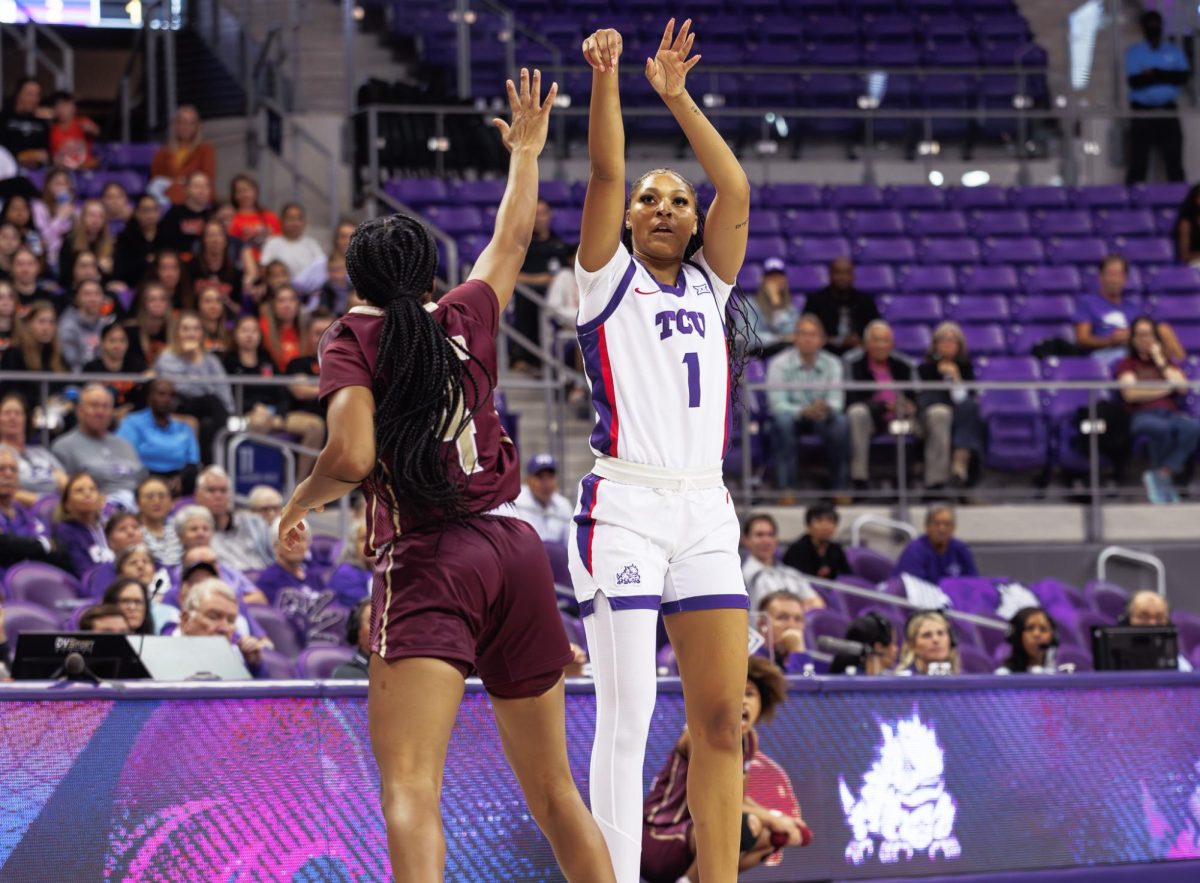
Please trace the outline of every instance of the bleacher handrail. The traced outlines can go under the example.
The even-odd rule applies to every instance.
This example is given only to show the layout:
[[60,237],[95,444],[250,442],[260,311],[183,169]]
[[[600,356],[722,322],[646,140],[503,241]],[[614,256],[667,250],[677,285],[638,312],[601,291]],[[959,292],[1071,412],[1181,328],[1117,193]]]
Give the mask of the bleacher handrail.
[[[924,606],[916,604],[904,597],[873,589],[868,589],[863,587],[817,577],[805,574],[805,579],[812,584],[833,591],[875,601],[910,610],[930,609]],[[1002,619],[956,610],[952,607],[942,610],[951,618],[986,628],[1005,631],[1009,630],[1009,623]]]
[[[54,76],[56,88],[75,92],[75,75],[74,52],[71,46],[49,27],[36,19],[27,5],[21,0],[12,0],[14,7],[25,14],[27,21],[17,24],[7,24],[0,28],[0,51],[3,46],[3,37],[8,36],[25,51],[24,64],[25,76],[36,76],[39,63],[48,69]],[[40,38],[53,46],[60,54],[61,62],[57,63],[36,44]],[[7,95],[7,88],[3,78],[3,65],[0,63],[0,95]]]
[[902,532],[911,540],[916,538],[919,533],[916,527],[908,522],[890,518],[872,513],[865,513],[855,518],[851,526],[851,546],[861,546],[861,532],[863,527],[869,524],[877,525]]
[[1120,546],[1112,545],[1102,549],[1097,559],[1097,579],[1106,582],[1108,562],[1114,559],[1120,559],[1146,565],[1155,571],[1156,579],[1156,591],[1161,597],[1166,598],[1166,572],[1165,563],[1156,555]]

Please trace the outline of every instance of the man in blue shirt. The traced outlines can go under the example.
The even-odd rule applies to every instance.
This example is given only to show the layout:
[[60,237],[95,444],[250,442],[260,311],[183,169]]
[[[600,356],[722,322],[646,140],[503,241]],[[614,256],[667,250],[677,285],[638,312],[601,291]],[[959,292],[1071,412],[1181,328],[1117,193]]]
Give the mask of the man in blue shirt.
[[176,404],[175,388],[169,380],[157,378],[147,384],[146,397],[148,408],[128,414],[116,434],[131,444],[148,470],[155,474],[175,476],[188,467],[200,463],[199,446],[195,433],[187,424],[170,416]]
[[926,534],[911,541],[905,548],[895,566],[894,575],[898,576],[907,573],[936,585],[945,577],[979,576],[979,572],[971,550],[966,544],[953,536],[956,525],[953,509],[945,505],[934,505],[928,509],[925,520]]
[[1182,131],[1177,115],[1161,117],[1138,117],[1138,111],[1160,112],[1175,110],[1180,89],[1190,75],[1187,57],[1179,46],[1163,41],[1163,20],[1159,12],[1151,10],[1142,15],[1140,21],[1145,40],[1129,47],[1126,52],[1125,62],[1132,116],[1130,128],[1130,154],[1126,180],[1127,185],[1145,181],[1151,149],[1156,145],[1161,150],[1167,181],[1184,181],[1185,176],[1182,164]]

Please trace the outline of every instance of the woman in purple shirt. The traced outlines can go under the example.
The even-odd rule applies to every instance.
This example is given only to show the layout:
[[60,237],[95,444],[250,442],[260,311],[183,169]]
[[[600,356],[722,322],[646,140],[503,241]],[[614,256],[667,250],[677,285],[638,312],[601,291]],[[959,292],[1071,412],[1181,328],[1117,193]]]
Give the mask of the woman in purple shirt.
[[965,543],[954,538],[956,523],[953,509],[946,505],[934,505],[928,509],[925,522],[926,534],[913,540],[905,548],[895,566],[894,575],[909,574],[936,585],[945,577],[977,576],[979,572],[970,549]]
[[97,564],[110,563],[114,557],[108,545],[101,519],[105,500],[92,476],[82,471],[71,478],[63,490],[60,503],[55,512],[52,536],[59,548],[68,555],[75,575],[80,577]]

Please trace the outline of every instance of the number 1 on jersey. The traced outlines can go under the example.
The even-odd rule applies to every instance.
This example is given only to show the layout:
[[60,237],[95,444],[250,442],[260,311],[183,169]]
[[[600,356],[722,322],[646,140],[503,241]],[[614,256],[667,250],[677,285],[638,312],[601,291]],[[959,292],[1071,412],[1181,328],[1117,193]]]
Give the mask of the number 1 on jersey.
[[701,393],[700,386],[698,353],[692,352],[684,355],[682,361],[687,367],[688,376],[689,408],[699,408]]

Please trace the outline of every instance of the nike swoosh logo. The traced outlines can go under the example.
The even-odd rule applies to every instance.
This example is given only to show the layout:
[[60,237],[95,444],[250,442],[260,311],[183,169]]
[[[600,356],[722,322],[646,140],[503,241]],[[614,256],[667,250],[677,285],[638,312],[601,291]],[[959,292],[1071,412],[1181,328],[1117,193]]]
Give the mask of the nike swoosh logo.
[[636,287],[634,289],[635,293],[643,295],[649,295],[656,294],[660,293],[659,290],[643,291]]

